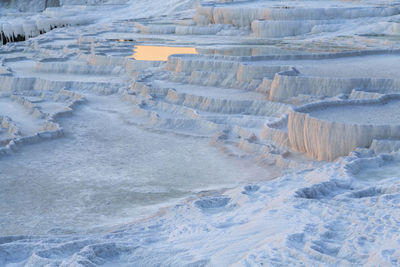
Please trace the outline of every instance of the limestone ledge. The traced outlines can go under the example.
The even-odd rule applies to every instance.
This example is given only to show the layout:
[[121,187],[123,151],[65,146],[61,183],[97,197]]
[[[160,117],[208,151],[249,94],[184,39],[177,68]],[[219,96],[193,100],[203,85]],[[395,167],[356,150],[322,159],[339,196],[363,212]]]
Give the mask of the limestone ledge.
[[374,139],[400,139],[400,125],[396,124],[369,124],[347,123],[320,119],[309,115],[310,112],[333,107],[344,106],[367,106],[383,104],[389,101],[400,99],[400,94],[388,94],[376,99],[347,100],[325,101],[314,103],[291,109],[288,114],[288,135],[290,146],[294,150],[306,153],[309,156],[318,160],[333,160],[341,156],[347,155],[352,151],[359,147],[369,148]]

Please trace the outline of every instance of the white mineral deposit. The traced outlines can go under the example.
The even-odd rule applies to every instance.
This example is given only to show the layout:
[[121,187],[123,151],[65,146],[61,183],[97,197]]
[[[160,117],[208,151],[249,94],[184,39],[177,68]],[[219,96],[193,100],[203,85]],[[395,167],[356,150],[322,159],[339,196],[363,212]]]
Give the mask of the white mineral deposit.
[[162,266],[400,266],[400,0],[14,0],[0,0],[0,267]]

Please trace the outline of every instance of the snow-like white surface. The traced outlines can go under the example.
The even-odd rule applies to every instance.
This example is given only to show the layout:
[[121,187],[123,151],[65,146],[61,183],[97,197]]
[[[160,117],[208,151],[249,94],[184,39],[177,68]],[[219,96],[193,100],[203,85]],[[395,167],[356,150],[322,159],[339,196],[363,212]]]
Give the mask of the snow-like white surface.
[[391,78],[396,77],[400,68],[400,55],[381,55],[379,56],[376,55],[372,56],[366,56],[355,58],[341,58],[321,60],[296,60],[274,61],[268,61],[268,64],[286,64],[294,67],[300,71],[300,73],[306,76],[331,77],[340,78]]
[[217,194],[179,205],[169,209],[166,214],[150,222],[124,226],[110,233],[103,234],[48,237],[38,237],[22,236],[2,239],[2,250],[14,257],[7,258],[9,262],[26,261],[27,265],[62,264],[105,264],[109,266],[152,265],[183,265],[188,264],[227,265],[294,264],[311,262],[315,264],[319,262],[328,265],[357,265],[361,264],[374,265],[397,265],[399,258],[397,251],[399,218],[395,208],[399,200],[398,169],[398,156],[385,159],[365,156],[354,157],[346,164],[329,164],[322,168],[300,172],[267,182],[237,188],[226,192],[222,195]]
[[[288,266],[398,266],[400,262],[399,122],[400,64],[399,56],[400,2],[371,0],[351,1],[272,1],[118,0],[30,1],[15,0],[0,4],[0,40],[8,43],[0,47],[0,266]],[[142,46],[187,47],[197,52],[184,55],[170,55],[167,61],[143,61],[133,59],[134,50]]]
[[400,125],[400,113],[398,112],[400,109],[400,101],[389,101],[391,102],[379,105],[363,106],[346,106],[330,108],[309,113],[311,116],[326,120],[333,121],[348,123],[360,124],[379,125],[389,125],[391,124]]
[[135,221],[146,215],[146,209],[155,211],[160,206],[165,206],[172,201],[200,191],[223,186],[231,187],[236,184],[250,180],[269,179],[268,173],[256,167],[244,168],[249,163],[228,160],[221,156],[215,148],[209,146],[206,141],[145,132],[135,126],[129,117],[130,106],[121,102],[118,97],[110,96],[107,100],[94,96],[87,98],[89,103],[72,119],[64,119],[61,123],[64,128],[65,138],[25,148],[17,155],[5,158],[0,163],[1,188],[8,188],[0,193],[0,198],[9,200],[0,206],[1,235],[61,233],[89,231],[96,228]]

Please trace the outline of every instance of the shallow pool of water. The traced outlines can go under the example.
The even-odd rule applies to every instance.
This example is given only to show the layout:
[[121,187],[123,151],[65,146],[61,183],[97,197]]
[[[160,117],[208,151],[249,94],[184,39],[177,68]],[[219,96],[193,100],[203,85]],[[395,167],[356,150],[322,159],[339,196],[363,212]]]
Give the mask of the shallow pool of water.
[[382,166],[378,167],[368,168],[362,170],[355,176],[358,178],[363,181],[373,182],[375,181],[379,181],[387,179],[394,178],[398,177],[400,180],[400,162],[396,161],[394,162],[387,163]]
[[139,45],[135,46],[133,55],[131,57],[137,60],[158,61],[167,61],[169,56],[175,54],[198,54],[197,50],[193,47],[184,47],[162,46],[152,46],[142,45]]
[[162,206],[167,206],[185,197],[194,195],[200,191],[234,186],[241,182],[270,178],[268,171],[241,160],[236,160],[225,157],[216,148],[209,145],[207,140],[145,131],[132,124],[131,105],[122,101],[116,96],[99,97],[95,96],[88,96],[88,103],[80,107],[73,116],[62,120],[61,124],[65,130],[65,137],[24,147],[12,156],[4,157],[0,160],[0,206],[0,236],[27,234],[59,234],[103,230],[121,223],[129,223],[148,216]]

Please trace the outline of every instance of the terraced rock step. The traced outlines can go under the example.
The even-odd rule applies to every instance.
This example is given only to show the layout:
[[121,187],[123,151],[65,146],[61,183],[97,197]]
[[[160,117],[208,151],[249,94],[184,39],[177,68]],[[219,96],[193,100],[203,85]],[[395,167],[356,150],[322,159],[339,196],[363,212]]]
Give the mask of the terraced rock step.
[[369,147],[374,139],[399,139],[400,120],[398,115],[399,105],[399,95],[387,95],[375,100],[354,100],[330,102],[323,102],[307,105],[289,112],[288,129],[290,144],[294,149],[305,152],[310,155],[320,160],[332,160],[340,156],[344,156],[358,147]]
[[[51,7],[38,14],[18,13],[3,14],[4,5],[0,4],[0,41],[8,43],[0,47],[0,200],[0,227],[0,255],[0,266],[161,265],[182,266],[347,265],[397,266],[400,260],[397,252],[400,220],[396,214],[400,201],[398,171],[400,140],[400,41],[400,2],[396,0],[325,1],[307,0],[268,1],[258,0],[175,0],[129,1],[121,0],[59,1],[60,7]],[[42,9],[52,1],[34,0],[25,9]],[[175,51],[156,58],[150,47]]]

